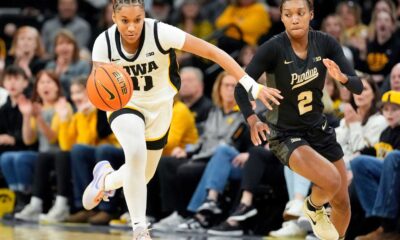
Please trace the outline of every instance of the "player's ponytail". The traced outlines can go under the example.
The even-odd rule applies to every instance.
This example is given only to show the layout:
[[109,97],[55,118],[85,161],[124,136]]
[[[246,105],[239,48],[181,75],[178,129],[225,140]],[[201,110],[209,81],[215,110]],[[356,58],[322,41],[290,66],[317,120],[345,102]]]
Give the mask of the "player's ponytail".
[[114,11],[118,11],[125,5],[133,5],[140,6],[144,8],[144,0],[112,0],[113,8]]

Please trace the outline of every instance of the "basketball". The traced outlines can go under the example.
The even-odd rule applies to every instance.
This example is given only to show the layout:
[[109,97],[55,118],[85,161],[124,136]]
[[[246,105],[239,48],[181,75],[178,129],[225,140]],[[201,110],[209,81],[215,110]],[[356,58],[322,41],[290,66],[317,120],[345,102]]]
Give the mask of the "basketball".
[[105,64],[98,67],[90,74],[88,79],[86,88],[89,99],[95,107],[104,111],[114,111],[118,110],[122,108],[127,104],[130,99],[132,95],[133,89],[133,85],[130,77],[126,71],[121,67],[115,65],[109,64]]

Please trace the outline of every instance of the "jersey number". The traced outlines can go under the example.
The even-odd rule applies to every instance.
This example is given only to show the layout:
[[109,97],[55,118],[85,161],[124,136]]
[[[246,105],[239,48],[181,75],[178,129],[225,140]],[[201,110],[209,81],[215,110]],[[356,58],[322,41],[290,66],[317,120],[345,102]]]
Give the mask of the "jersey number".
[[300,115],[302,115],[312,110],[312,105],[309,103],[311,103],[313,98],[312,93],[312,91],[303,91],[305,92],[301,92],[298,96],[298,106]]
[[[145,86],[143,88],[144,91],[148,91],[153,88],[153,80],[151,76],[144,76],[140,78],[144,78],[145,82]],[[136,91],[140,91],[141,89],[141,87],[139,85],[139,79],[136,77],[132,77],[133,84],[135,92]]]

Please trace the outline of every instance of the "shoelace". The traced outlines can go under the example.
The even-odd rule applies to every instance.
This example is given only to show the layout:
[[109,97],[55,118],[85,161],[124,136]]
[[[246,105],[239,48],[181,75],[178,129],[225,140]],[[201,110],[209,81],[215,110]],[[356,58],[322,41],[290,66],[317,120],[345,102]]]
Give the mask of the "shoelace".
[[317,214],[316,217],[317,222],[322,219],[325,219],[327,223],[328,222],[330,225],[331,223],[329,217],[326,211],[325,212],[323,208],[321,209],[316,211]]
[[144,240],[148,237],[150,237],[149,230],[150,232],[151,228],[147,229],[147,230],[145,229],[136,236],[136,240],[140,240],[144,239]]

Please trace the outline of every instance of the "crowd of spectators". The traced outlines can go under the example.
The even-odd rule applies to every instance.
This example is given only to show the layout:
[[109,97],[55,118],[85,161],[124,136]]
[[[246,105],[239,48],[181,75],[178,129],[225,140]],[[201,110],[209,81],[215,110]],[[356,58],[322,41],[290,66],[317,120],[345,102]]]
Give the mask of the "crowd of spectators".
[[[105,113],[95,108],[88,99],[85,89],[87,77],[91,70],[91,49],[97,36],[113,24],[111,3],[107,0],[14,0],[0,2],[0,186],[10,189],[16,196],[14,211],[2,217],[21,221],[89,223],[95,225],[127,226],[131,224],[121,192],[117,191],[116,196],[93,211],[84,211],[81,201],[84,188],[91,180],[91,170],[98,161],[109,160],[115,169],[124,163],[123,152],[108,124]],[[302,214],[302,204],[309,192],[311,183],[282,165],[269,150],[267,142],[261,147],[254,147],[251,143],[248,127],[237,106],[234,97],[235,79],[213,63],[186,53],[177,52],[177,60],[181,68],[181,90],[175,100],[172,123],[168,143],[155,176],[148,186],[148,219],[154,230],[172,232],[206,232],[211,235],[236,236],[247,234],[316,239]],[[348,174],[348,182],[352,205],[352,218],[346,239],[399,239],[400,171],[400,0],[369,0],[363,1],[313,0],[315,16],[311,24],[312,28],[330,34],[339,42],[348,61],[358,72],[364,87],[362,95],[354,95],[331,77],[326,77],[323,101],[325,106],[324,112],[330,125],[336,129],[337,139],[344,151]],[[284,29],[280,19],[279,0],[145,0],[147,16],[168,23],[220,47],[231,55],[245,68],[260,45]],[[262,118],[266,110],[258,103],[253,106]],[[268,85],[269,75],[265,74],[258,81]]]

